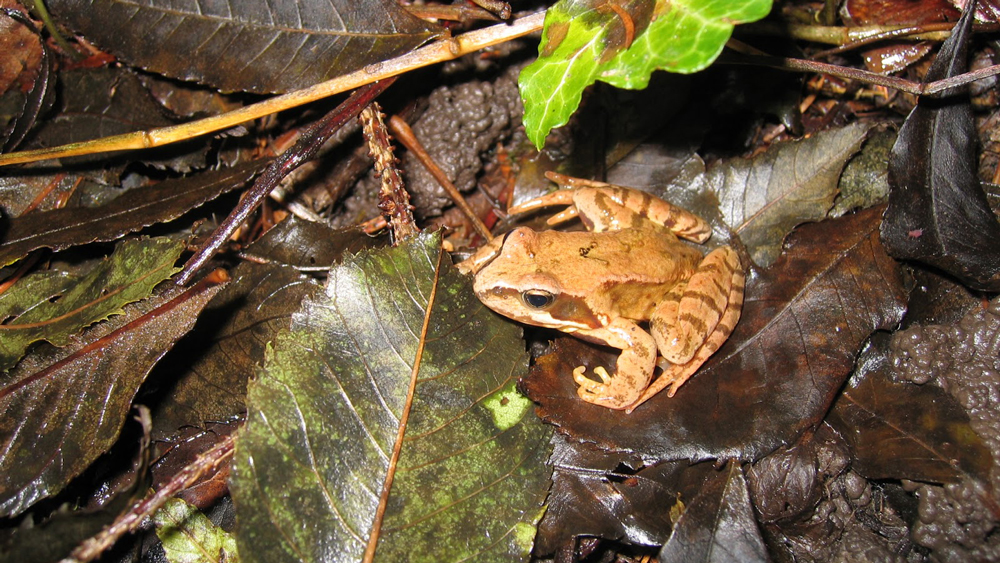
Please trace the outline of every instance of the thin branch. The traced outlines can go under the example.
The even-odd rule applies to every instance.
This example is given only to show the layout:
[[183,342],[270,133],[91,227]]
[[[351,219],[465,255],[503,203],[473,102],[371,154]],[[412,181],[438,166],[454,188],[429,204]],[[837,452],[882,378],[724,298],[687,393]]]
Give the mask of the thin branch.
[[456,37],[437,41],[399,57],[371,65],[351,73],[305,89],[278,96],[220,115],[179,125],[137,132],[45,149],[17,152],[0,156],[0,166],[95,153],[156,147],[231,128],[240,124],[284,110],[302,105],[419,68],[446,61],[540,30],[543,24],[545,12],[539,12],[526,17],[463,34]]
[[914,95],[933,96],[939,94],[945,94],[951,89],[1000,74],[1000,65],[995,65],[929,83],[920,83],[896,77],[878,74],[869,71],[802,59],[767,56],[747,56],[731,53],[720,58],[720,62],[734,64],[766,66],[778,69],[799,72],[821,73],[894,89]]
[[279,183],[286,176],[302,164],[313,157],[330,137],[346,123],[356,117],[361,111],[366,106],[395,81],[395,76],[386,80],[365,85],[355,91],[349,98],[333,109],[301,136],[297,142],[273,161],[257,179],[254,184],[246,193],[236,208],[214,232],[202,248],[188,260],[176,281],[180,286],[188,283],[199,269],[204,265]]
[[197,459],[183,469],[167,483],[153,494],[140,501],[127,512],[119,516],[109,527],[80,545],[62,563],[84,563],[94,560],[126,534],[135,531],[145,519],[151,516],[178,493],[194,484],[207,474],[217,471],[222,464],[233,456],[235,435],[229,434],[211,449],[199,455]]
[[416,137],[413,131],[405,121],[397,116],[392,116],[389,121],[389,127],[396,139],[415,155],[436,180],[471,223],[478,233],[487,241],[492,240],[492,234],[475,212],[471,208],[463,196],[441,168],[437,164]]

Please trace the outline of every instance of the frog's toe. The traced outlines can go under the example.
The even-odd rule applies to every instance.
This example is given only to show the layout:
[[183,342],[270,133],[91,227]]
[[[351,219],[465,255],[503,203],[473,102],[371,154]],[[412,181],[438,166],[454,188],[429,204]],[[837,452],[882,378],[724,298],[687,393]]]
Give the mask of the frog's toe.
[[626,408],[636,401],[636,397],[626,396],[616,393],[612,384],[612,376],[602,367],[595,368],[594,372],[603,382],[599,382],[584,375],[586,369],[583,365],[573,370],[574,379],[578,385],[577,394],[580,399],[586,402],[608,408],[621,410]]

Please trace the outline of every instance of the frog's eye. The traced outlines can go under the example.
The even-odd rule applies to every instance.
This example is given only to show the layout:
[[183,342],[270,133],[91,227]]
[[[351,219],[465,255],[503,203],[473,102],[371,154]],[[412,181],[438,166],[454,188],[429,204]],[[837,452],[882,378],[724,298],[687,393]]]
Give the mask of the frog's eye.
[[545,309],[553,303],[555,296],[554,294],[548,291],[537,289],[523,291],[521,297],[524,304],[528,307],[534,309]]

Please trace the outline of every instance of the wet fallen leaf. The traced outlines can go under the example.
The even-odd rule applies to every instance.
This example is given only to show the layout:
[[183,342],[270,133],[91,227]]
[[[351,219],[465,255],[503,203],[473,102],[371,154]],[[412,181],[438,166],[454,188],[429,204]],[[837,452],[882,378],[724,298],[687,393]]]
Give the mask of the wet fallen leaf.
[[[977,170],[977,138],[970,100],[961,90],[943,98],[922,97],[901,128],[889,161],[890,198],[881,230],[883,242],[890,253],[897,258],[920,261],[945,271],[975,289],[994,291],[1000,289],[1000,249],[995,242],[1000,239],[1000,224],[991,209],[980,185]],[[972,15],[969,11],[956,26],[956,30],[942,46],[926,77],[929,82],[961,74],[967,69],[968,44],[971,34]]]
[[387,238],[373,238],[356,229],[336,230],[326,225],[297,219],[293,216],[273,228],[247,248],[242,254],[255,260],[242,263],[231,272],[232,280],[206,308],[197,325],[179,346],[159,364],[149,379],[162,382],[161,398],[153,410],[155,437],[164,437],[184,426],[201,426],[207,421],[227,420],[246,411],[246,384],[263,362],[266,347],[280,331],[289,329],[292,314],[300,308],[303,299],[320,291],[320,285],[303,275],[297,268],[312,269],[330,267],[347,253],[375,247],[387,242]]
[[231,272],[232,280],[206,308],[197,325],[176,350],[167,356],[152,376],[152,380],[161,384],[160,397],[153,411],[156,437],[161,438],[171,435],[183,426],[201,426],[208,421],[227,420],[246,411],[246,384],[263,361],[265,348],[281,330],[288,328],[292,312],[298,310],[304,297],[320,291],[320,286],[290,267],[244,263]]
[[535,540],[535,556],[543,556],[553,553],[576,536],[594,537],[625,542],[634,545],[655,546],[662,545],[668,537],[672,524],[670,513],[695,497],[709,475],[715,473],[710,462],[692,465],[685,461],[663,463],[646,468],[638,458],[611,454],[558,437],[554,438],[554,449],[550,462],[553,466],[553,485],[548,497],[546,513],[539,525],[538,535]]
[[659,553],[659,561],[664,563],[735,562],[770,562],[767,548],[761,535],[751,503],[742,469],[737,462],[730,460],[728,469],[718,473],[687,506],[676,525],[670,538]]
[[93,327],[65,348],[37,351],[29,355],[14,369],[0,377],[0,409],[5,413],[0,422],[0,441],[6,445],[0,453],[0,514],[10,516],[20,513],[37,501],[56,493],[108,449],[117,438],[136,391],[151,368],[181,336],[190,329],[202,308],[220,288],[208,280],[186,289],[170,285],[149,299],[126,306],[123,313]]
[[755,263],[763,267],[771,265],[780,253],[782,240],[798,224],[824,219],[832,206],[837,193],[841,172],[848,160],[858,151],[870,128],[865,125],[855,124],[846,127],[824,131],[804,140],[779,144],[752,159],[730,159],[708,168],[707,177],[712,191],[718,195],[720,208],[726,222],[740,237]]
[[48,5],[53,14],[117,57],[143,69],[183,80],[193,80],[227,91],[245,91],[261,93],[283,92],[306,87],[403,53],[440,35],[440,29],[411,15],[395,2],[388,0],[336,0],[328,2],[268,2],[264,0],[236,0],[180,6],[167,0],[154,0],[140,4],[118,0],[49,0]]
[[[730,339],[672,399],[662,392],[630,414],[591,405],[578,399],[571,372],[576,365],[613,365],[617,354],[614,350],[597,349],[566,336],[553,354],[541,357],[523,386],[530,397],[540,404],[540,415],[575,440],[594,443],[609,450],[634,452],[649,460],[703,459],[736,457],[752,460],[795,441],[801,433],[819,423],[852,368],[858,348],[875,329],[895,327],[904,312],[906,297],[897,265],[882,249],[877,232],[881,208],[873,208],[839,219],[803,226],[789,238],[783,256],[770,268],[750,280],[741,319]],[[604,354],[600,361],[591,364],[583,354]]]
[[241,186],[267,165],[267,160],[252,162],[229,169],[207,172],[191,177],[164,181],[152,187],[130,190],[107,204],[96,208],[70,208],[30,214],[11,220],[0,247],[0,266],[9,264],[39,248],[61,249],[97,241],[110,241],[153,224],[172,220],[225,192]]
[[112,315],[120,314],[124,305],[148,297],[155,286],[180,270],[174,264],[185,247],[184,241],[160,237],[152,239],[134,239],[121,242],[113,254],[84,275],[79,276],[52,270],[39,272],[26,277],[0,296],[0,370],[5,370],[15,365],[31,344],[45,340],[56,346],[63,346],[80,330]]
[[54,100],[54,77],[51,55],[48,48],[42,41],[36,26],[13,0],[1,0],[0,7],[6,10],[0,17],[0,94],[12,89],[19,89],[25,92],[20,109],[6,126],[0,144],[3,152],[10,152],[18,146],[43,113],[48,110]]
[[513,382],[527,364],[516,326],[494,317],[472,294],[469,278],[458,274],[440,248],[439,236],[419,235],[392,249],[362,252],[331,270],[326,294],[307,301],[293,319],[292,329],[278,336],[261,372],[248,389],[248,422],[238,438],[232,486],[239,517],[238,539],[242,561],[307,561],[358,560],[367,547],[376,547],[376,560],[438,561],[478,558],[518,561],[529,552],[548,483],[547,455],[550,432],[533,417],[531,403],[517,393]]
[[907,479],[926,482],[945,483],[956,482],[966,473],[987,482],[992,462],[990,451],[969,424],[969,419],[958,402],[940,387],[892,381],[888,354],[888,338],[877,341],[864,352],[855,375],[834,405],[828,417],[829,422],[851,446],[854,469],[869,479]]
[[173,124],[162,107],[155,102],[134,74],[119,68],[98,68],[61,71],[60,76],[60,104],[57,109],[57,113],[32,134],[30,147],[47,147]]
[[[34,83],[32,75],[38,71],[42,58],[42,47],[40,39],[34,29],[30,28],[7,12],[1,12],[0,17],[0,95],[12,87]],[[19,11],[19,5],[11,0],[1,0],[0,8]]]

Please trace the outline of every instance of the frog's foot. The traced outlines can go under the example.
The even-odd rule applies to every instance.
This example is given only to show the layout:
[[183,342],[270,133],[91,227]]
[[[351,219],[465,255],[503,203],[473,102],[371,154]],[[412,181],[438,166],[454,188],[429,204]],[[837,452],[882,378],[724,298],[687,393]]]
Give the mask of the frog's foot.
[[620,410],[625,409],[636,402],[638,394],[630,392],[632,389],[623,389],[616,382],[616,378],[610,375],[604,367],[599,366],[594,369],[594,374],[602,380],[599,382],[584,375],[586,370],[586,366],[579,366],[572,371],[574,379],[579,386],[577,394],[583,401],[608,408]]

